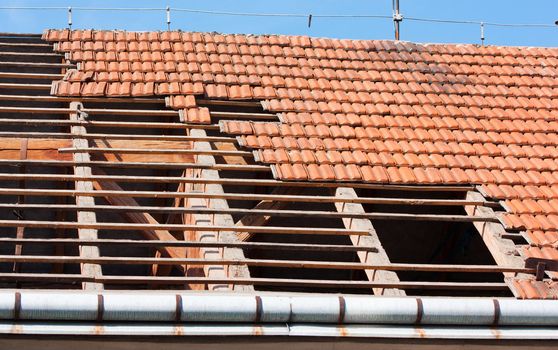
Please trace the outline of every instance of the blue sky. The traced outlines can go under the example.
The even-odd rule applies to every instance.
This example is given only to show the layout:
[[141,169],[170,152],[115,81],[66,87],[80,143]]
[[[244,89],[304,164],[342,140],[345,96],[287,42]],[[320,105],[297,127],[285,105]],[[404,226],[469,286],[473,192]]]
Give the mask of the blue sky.
[[[307,28],[307,18],[259,18],[172,12],[172,29],[234,33],[259,33],[289,34],[362,39],[393,39],[393,23],[386,19],[313,19],[311,28]],[[282,0],[278,1],[250,0],[212,0],[198,1],[176,0],[172,1],[142,0],[127,1],[105,0],[88,1],[82,0],[0,0],[0,7],[17,6],[148,7],[169,7],[244,12],[323,14],[358,14],[391,15],[391,0]],[[403,16],[513,23],[544,23],[553,24],[558,18],[558,1],[554,0],[400,0]],[[146,30],[166,30],[165,12],[90,12],[74,11],[73,20],[75,28]],[[478,25],[421,23],[403,20],[401,39],[418,42],[444,42],[479,43],[480,31]],[[41,32],[46,28],[61,28],[67,26],[67,13],[62,10],[36,11],[0,9],[0,32]],[[558,46],[558,26],[551,28],[508,28],[486,27],[485,32],[487,45]]]

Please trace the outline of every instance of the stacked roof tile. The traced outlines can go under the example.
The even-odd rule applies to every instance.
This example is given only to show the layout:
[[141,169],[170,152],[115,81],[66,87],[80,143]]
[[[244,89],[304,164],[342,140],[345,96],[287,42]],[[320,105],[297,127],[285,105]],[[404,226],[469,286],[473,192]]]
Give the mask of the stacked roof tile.
[[271,165],[275,178],[287,180],[328,181],[357,181],[404,184],[480,184],[487,197],[504,200],[509,213],[503,217],[508,229],[525,230],[530,247],[521,252],[527,257],[558,258],[558,103],[558,49],[455,45],[414,44],[405,42],[325,39],[300,36],[255,36],[206,33],[47,30],[43,37],[78,64],[78,70],[69,70],[63,80],[53,85],[52,93],[66,96],[165,96],[170,107],[184,110],[185,120],[196,123],[211,123],[208,111],[197,107],[194,96],[201,95],[208,99],[261,100],[265,109],[278,113],[279,122],[221,121],[221,131],[237,136],[241,145],[254,151],[257,161]]

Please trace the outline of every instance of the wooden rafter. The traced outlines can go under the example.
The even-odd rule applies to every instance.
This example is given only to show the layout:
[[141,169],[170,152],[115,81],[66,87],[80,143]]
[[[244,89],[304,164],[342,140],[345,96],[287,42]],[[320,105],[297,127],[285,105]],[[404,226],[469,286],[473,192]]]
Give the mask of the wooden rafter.
[[[89,148],[87,139],[81,137],[87,132],[84,126],[72,126],[71,129],[73,147],[78,148]],[[93,278],[97,278],[102,276],[102,270],[101,265],[95,264],[83,263],[81,266],[82,275]],[[78,210],[77,215],[78,222],[82,224],[94,224],[97,222],[95,212]],[[86,258],[96,258],[100,256],[99,248],[94,246],[80,246],[80,256]],[[97,228],[78,228],[78,235],[80,239],[98,239]],[[76,206],[95,206],[94,197],[85,195],[77,195],[76,200]],[[82,116],[79,111],[82,106],[79,102],[73,102],[69,105],[72,111],[70,114],[70,120],[80,120]],[[83,191],[90,192],[94,190],[92,181],[76,181],[75,186],[77,191]],[[74,174],[86,177],[92,175],[91,168],[86,166],[74,166]],[[73,158],[75,162],[89,162],[90,158],[87,152],[73,153]],[[94,282],[83,282],[83,288],[87,290],[103,290],[103,284]]]
[[[127,219],[130,223],[136,224],[159,225],[159,222],[148,213],[121,212],[122,216]],[[139,231],[148,239],[157,240],[175,240],[175,238],[168,230],[156,228],[150,229],[143,229]],[[158,249],[164,256],[168,256],[174,258],[182,258],[186,257],[186,252],[185,248],[177,247],[161,247]],[[130,197],[104,197],[110,204],[118,206],[139,206],[135,199]],[[113,182],[103,181],[94,181],[93,184],[95,189],[102,190],[111,189],[118,190],[122,190],[119,185]],[[176,266],[179,268],[184,272],[184,268],[181,266]]]
[[[28,139],[21,139],[20,144],[20,159],[27,159]],[[25,226],[18,226],[16,229],[16,238],[23,238],[24,236]],[[15,247],[14,255],[21,255],[23,246],[20,244],[16,244]],[[20,272],[20,265],[16,262],[14,262],[13,267],[13,272]],[[25,195],[19,195],[18,198],[18,204],[22,204],[25,203]],[[25,180],[19,180],[19,188],[25,188],[26,186]],[[21,209],[16,211],[19,219],[23,220],[24,218]],[[20,166],[19,169],[21,173],[26,173],[26,166]]]
[[[356,253],[361,263],[370,264],[390,264],[389,257],[383,248],[371,222],[367,219],[360,219],[344,218],[343,222],[346,228],[350,230],[355,229],[368,231],[368,235],[350,235],[351,242],[356,246],[374,246],[379,250],[375,253],[361,252]],[[393,283],[398,283],[399,279],[396,273],[392,271],[383,271],[367,270],[366,273],[369,281],[375,281]],[[365,213],[364,209],[361,203],[336,203],[335,206],[339,212],[350,212]],[[405,291],[395,288],[373,288],[374,294],[379,295],[401,296],[405,295]],[[334,196],[344,198],[359,198],[354,189],[345,187],[336,189]]]
[[[273,216],[273,213],[279,213],[289,204],[285,202],[271,200],[262,200],[248,213],[236,222],[236,226],[266,226],[269,221]],[[287,195],[294,194],[300,190],[296,188],[282,187],[277,187],[272,192],[273,195]],[[254,235],[254,233],[246,232],[241,232],[237,234],[238,239],[243,242],[250,241]]]
[[[423,185],[419,186],[409,185],[398,185],[366,183],[360,182],[354,183],[322,182],[281,181],[269,179],[246,179],[228,178],[208,179],[195,177],[175,177],[141,176],[112,175],[110,176],[94,176],[95,179],[125,182],[143,183],[154,182],[165,182],[180,183],[184,182],[229,185],[242,185],[280,187],[295,187],[328,188],[347,187],[393,191],[426,192],[466,192],[474,189],[474,187],[468,186],[449,186]],[[56,174],[22,174],[0,173],[0,180],[17,180],[22,179],[40,181],[44,180],[55,181],[74,181],[80,179],[74,175],[68,176]],[[498,203],[486,201],[478,203],[463,202],[459,200],[440,200],[445,201],[443,205],[452,205],[452,203],[461,202],[454,205],[486,205],[499,206]],[[431,205],[431,200],[423,199],[416,199],[415,202],[421,205]],[[391,198],[384,198],[385,201]],[[432,200],[438,202],[439,200]]]
[[[504,238],[506,232],[504,226],[498,222],[475,222],[474,225],[481,236],[484,242],[494,259],[496,263],[500,266],[525,267],[525,262],[517,253],[517,248],[512,240]],[[468,214],[472,216],[477,215],[496,217],[495,211],[491,208],[479,206],[466,205],[465,209]],[[473,191],[468,191],[465,199],[473,201],[486,200],[479,192]],[[516,274],[510,273],[503,273],[507,277],[512,277]]]

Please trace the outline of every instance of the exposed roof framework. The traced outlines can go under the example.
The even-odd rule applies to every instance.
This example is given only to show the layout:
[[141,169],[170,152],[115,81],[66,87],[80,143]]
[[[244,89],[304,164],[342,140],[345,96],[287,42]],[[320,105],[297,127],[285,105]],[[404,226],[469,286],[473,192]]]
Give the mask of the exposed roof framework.
[[[441,185],[434,182],[417,186],[406,181],[391,181],[393,170],[388,170],[390,181],[360,181],[369,169],[374,176],[385,176],[381,167],[347,165],[345,170],[335,168],[335,183],[325,168],[331,166],[304,160],[315,156],[305,149],[298,150],[266,143],[279,125],[292,124],[287,99],[278,107],[276,98],[245,91],[245,85],[228,89],[243,98],[219,93],[220,85],[207,86],[207,92],[179,95],[142,91],[124,98],[123,83],[95,82],[88,50],[67,48],[75,42],[53,38],[47,34],[58,50],[71,51],[65,56],[53,52],[52,45],[36,38],[4,38],[0,78],[0,164],[6,165],[0,175],[0,226],[2,247],[0,280],[6,288],[161,289],[318,291],[386,295],[466,295],[499,296],[512,294],[522,298],[556,297],[535,267],[526,267],[516,252],[525,239],[508,220],[502,224],[501,203],[492,200],[491,186],[480,190],[468,182]],[[424,252],[419,246],[405,251],[408,256],[399,256],[388,248],[395,244],[405,245],[406,237],[389,226],[421,222],[436,228],[442,236],[424,240]],[[472,250],[459,256],[465,263],[455,263],[443,256],[456,256],[455,248],[466,246]],[[475,248],[487,250],[485,264],[475,254]],[[433,245],[446,235],[452,238],[443,245]],[[25,47],[16,45],[22,41],[33,43]],[[483,243],[463,243],[465,238]],[[333,132],[347,133],[345,126]],[[312,128],[302,124],[305,134]],[[190,88],[200,89],[194,82]]]

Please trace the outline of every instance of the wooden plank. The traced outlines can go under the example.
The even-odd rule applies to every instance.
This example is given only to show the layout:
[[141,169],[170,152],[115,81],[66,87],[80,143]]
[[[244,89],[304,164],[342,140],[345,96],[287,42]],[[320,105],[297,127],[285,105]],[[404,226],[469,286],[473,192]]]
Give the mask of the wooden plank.
[[[351,241],[354,246],[372,246],[377,247],[378,251],[377,253],[358,252],[357,255],[361,263],[376,265],[386,264],[390,264],[389,257],[383,248],[375,230],[370,220],[365,219],[342,218],[344,225],[347,229],[359,229],[368,231],[370,233],[367,236],[349,235]],[[375,271],[369,270],[365,272],[369,281],[377,281],[395,283],[400,282],[397,274],[391,271]],[[338,212],[347,212],[366,213],[361,203],[336,203],[335,206]],[[353,188],[342,187],[335,190],[335,197],[346,198],[359,198]],[[391,289],[375,288],[373,291],[375,295],[404,296],[405,292],[398,289]]]
[[[448,187],[440,186],[405,186],[367,183],[311,182],[285,182],[276,180],[264,179],[249,179],[227,178],[210,179],[194,177],[173,177],[139,176],[112,175],[110,176],[93,176],[93,178],[100,180],[107,180],[132,183],[143,182],[196,183],[211,184],[242,185],[272,187],[282,186],[295,187],[324,188],[350,187],[355,188],[403,191],[424,192],[430,191],[435,192],[444,191],[465,192],[473,189],[473,187],[467,186]],[[78,179],[75,175],[31,174],[20,175],[22,174],[0,173],[0,180],[18,180],[24,177],[27,180],[32,180],[41,181],[45,180],[52,181],[70,181]],[[490,201],[478,202],[465,202],[456,205],[478,205],[500,207],[499,203]],[[423,200],[422,205],[438,205],[428,200]],[[442,205],[453,205],[459,201],[449,200]],[[422,199],[415,199],[418,203]]]
[[150,122],[132,122],[110,121],[92,121],[88,120],[80,121],[74,121],[58,119],[20,119],[0,118],[0,125],[11,125],[40,126],[61,126],[82,125],[86,127],[98,127],[144,129],[192,129],[199,128],[207,130],[219,130],[219,126],[214,124],[198,124],[176,123]]
[[97,167],[120,168],[162,169],[211,169],[218,170],[241,171],[255,171],[268,172],[270,167],[258,165],[213,164],[191,163],[183,163],[141,162],[126,162],[122,161],[118,162],[112,161],[80,161],[76,160],[72,161],[42,160],[8,160],[0,159],[0,165],[5,164],[25,164],[29,166],[48,166],[67,167],[80,166]]
[[[124,98],[113,97],[80,97],[60,96],[44,95],[46,96],[26,95],[18,95],[0,94],[0,100],[17,101],[51,102],[70,102],[75,101],[85,103],[91,102],[98,103],[135,103],[160,104],[164,103],[164,99],[155,97],[151,98],[123,97]],[[44,74],[44,76],[50,77],[51,74]],[[33,72],[28,74],[34,74]],[[36,74],[42,74],[41,72]]]
[[[0,159],[6,160],[23,161],[31,160],[34,161],[46,160],[51,161],[73,161],[71,154],[59,154],[58,149],[62,147],[68,147],[72,145],[71,140],[65,139],[37,139],[15,138],[0,138]],[[28,147],[27,150],[26,158],[22,159],[20,156],[20,148],[19,146],[22,140],[27,140]],[[25,163],[20,165],[25,166]]]
[[[47,79],[56,80],[61,79],[65,76],[62,74],[58,74],[36,73],[32,73],[10,72],[0,72],[0,78],[9,79],[41,79],[39,80]],[[0,46],[4,46],[1,43]]]
[[295,287],[351,289],[356,288],[370,289],[375,288],[420,289],[445,290],[507,290],[508,286],[504,283],[478,282],[396,282],[391,283],[383,282],[336,280],[255,278],[220,278],[198,277],[165,277],[143,276],[103,276],[95,278],[74,274],[50,274],[22,273],[18,274],[8,273],[0,273],[0,281],[12,281],[17,280],[21,281],[44,282],[73,283],[77,281],[85,281],[109,284],[150,284],[177,285],[202,283],[213,284],[252,285],[281,286]]
[[[81,207],[81,208],[97,212],[115,212],[119,213],[126,212],[153,213],[182,214],[227,214],[246,215],[235,224],[238,226],[264,226],[271,217],[290,217],[313,218],[331,218],[340,219],[344,218],[367,219],[375,219],[378,213],[342,212],[308,210],[288,210],[274,209],[257,209],[225,208],[219,209],[215,208],[199,207],[194,208],[174,207],[142,206],[136,206],[96,205],[91,207]],[[39,204],[12,204],[0,203],[0,208],[13,209],[26,209],[57,211],[71,211],[79,209],[73,205]],[[287,203],[285,202],[263,201],[259,203]],[[256,208],[264,207],[256,205]],[[247,239],[239,239],[243,242]],[[267,219],[260,219],[265,216]]]
[[179,117],[179,111],[167,109],[156,110],[150,109],[106,109],[88,108],[84,111],[90,115],[107,115],[130,116],[151,116],[174,117]]
[[40,39],[42,36],[42,34],[30,33],[16,33],[4,32],[0,32],[0,37],[7,38],[33,38]]
[[[21,139],[20,146],[20,159],[26,159],[28,155],[28,139]],[[25,236],[24,235],[25,227],[21,226],[16,228],[16,238],[21,239]],[[14,251],[14,255],[22,255],[23,244],[16,244]],[[20,265],[16,262],[14,262],[12,272],[20,272]],[[26,196],[22,195],[18,197],[17,204],[25,204],[25,197]],[[18,214],[17,215],[19,219],[24,220],[23,212],[17,209],[13,212]],[[20,180],[19,184],[19,188],[25,189],[26,185],[25,180]],[[19,167],[19,172],[23,173],[27,172],[25,166],[21,166],[23,167]],[[17,289],[19,286],[19,282],[16,285]]]
[[18,52],[0,51],[0,56],[14,56],[13,58],[20,60],[25,58],[28,57],[38,58],[47,57],[56,57],[61,59],[64,58],[64,54],[59,53],[55,52]]
[[[49,91],[51,87],[51,84],[40,84],[20,83],[0,83],[0,89],[22,90],[42,90]],[[5,112],[7,108],[14,108],[12,107],[0,107],[0,112]]]
[[261,113],[239,112],[218,112],[212,111],[214,112],[210,112],[211,117],[216,118],[224,118],[235,119],[248,118],[252,120],[272,120],[279,121],[279,120],[276,114],[268,113]]
[[[237,143],[230,143],[212,142],[211,145],[214,149],[221,151],[239,151]],[[223,156],[222,159],[227,164],[235,164],[248,165],[252,163],[247,161],[246,157],[240,156]],[[251,151],[249,157],[253,158],[253,154]]]
[[[252,156],[252,152],[242,151],[226,151],[210,150],[206,151],[191,149],[183,149],[161,148],[153,149],[131,148],[90,148],[86,150],[90,153],[107,153],[130,154],[178,154],[201,155],[224,156],[239,156],[241,157]],[[60,148],[57,152],[64,153],[72,153],[79,152],[79,149],[71,148]]]
[[241,107],[253,107],[260,108],[262,107],[260,102],[258,101],[241,101],[223,100],[201,99],[197,98],[196,101],[197,104],[203,106],[205,105],[210,106],[218,106]]
[[[189,141],[165,141],[143,140],[92,140],[91,145],[88,151],[95,154],[97,159],[110,163],[116,164],[121,163],[152,163],[159,164],[163,163],[168,164],[192,164],[194,161],[194,156],[191,152],[193,143]],[[128,147],[138,150],[135,152],[118,151]],[[165,150],[182,150],[179,152],[169,152]],[[73,151],[69,153],[62,152],[60,148],[58,151],[63,154],[71,154]],[[149,152],[154,149],[161,150],[161,152]],[[107,150],[106,152],[101,150]]]
[[[221,137],[209,136],[201,138],[198,138],[190,136],[164,135],[144,135],[122,134],[90,133],[82,137],[86,139],[99,139],[128,140],[143,140],[166,141],[196,141],[219,142],[236,142],[236,139],[232,137]],[[58,139],[60,138],[65,139],[71,138],[71,135],[66,133],[42,132],[0,132],[0,137],[31,138],[53,138]]]
[[205,232],[217,231],[252,232],[264,234],[294,234],[339,235],[367,235],[369,232],[365,230],[348,230],[325,228],[287,227],[257,226],[240,226],[210,225],[204,226],[188,224],[142,224],[102,222],[68,222],[46,221],[19,220],[0,220],[0,227],[16,227],[19,225],[34,228],[44,228],[87,229],[114,230],[159,230],[178,231],[187,230]]
[[279,267],[299,269],[317,269],[350,270],[407,271],[430,272],[475,273],[495,273],[499,272],[524,273],[536,273],[536,267],[522,268],[489,265],[427,264],[410,264],[394,263],[382,265],[363,263],[328,261],[294,260],[254,259],[234,259],[164,258],[129,257],[111,257],[85,258],[77,256],[54,256],[26,255],[0,255],[0,262],[67,264],[78,264],[82,263],[97,264],[140,265],[150,265],[154,264],[167,265],[242,265],[264,267]]
[[[86,129],[82,126],[71,126],[71,132],[74,137],[72,141],[73,147],[78,148],[88,148],[88,141],[80,136],[86,134]],[[93,226],[97,224],[96,215],[94,211],[83,211],[81,210],[77,212],[77,219],[78,223]],[[102,269],[100,265],[83,263],[81,266],[81,273],[86,276],[96,278],[102,276]],[[94,227],[78,227],[78,237],[81,239],[94,239],[98,238],[97,229]],[[94,246],[80,246],[80,256],[86,258],[96,258],[100,256],[99,248]],[[83,195],[76,195],[76,206],[94,206],[95,202],[93,196]],[[93,192],[93,185],[91,181],[76,181],[75,186],[76,190],[84,192]],[[73,111],[70,115],[70,120],[78,120],[81,118],[78,111],[82,107],[80,103],[72,102],[69,107]],[[84,166],[74,166],[74,174],[86,177],[92,175],[90,167]],[[103,283],[83,282],[82,287],[86,290],[103,290]],[[89,162],[89,154],[85,152],[80,153],[73,153],[74,162]]]
[[47,63],[39,62],[41,63],[33,62],[0,62],[0,68],[3,67],[17,67],[40,68],[76,68],[76,64],[64,63]]
[[[120,196],[150,198],[189,198],[222,199],[241,200],[245,201],[264,200],[291,202],[328,203],[355,203],[366,204],[377,201],[377,198],[352,198],[344,197],[288,195],[271,195],[247,193],[213,193],[185,192],[179,193],[155,191],[84,191],[62,190],[40,189],[24,189],[0,188],[0,195],[18,195],[41,196],[45,195],[54,196],[74,196],[78,195],[101,196]],[[431,214],[384,213],[367,213],[368,218],[379,220],[440,221],[465,222],[487,222],[500,223],[499,219],[495,216],[479,215],[481,216],[465,215]]]
[[[289,204],[284,202],[269,200],[262,200],[252,209],[248,210],[242,218],[236,222],[236,226],[265,226],[274,215],[278,213],[281,214],[285,212],[281,210]],[[289,195],[300,191],[297,188],[279,187],[273,190],[272,195]],[[236,234],[239,240],[244,242],[249,241],[253,238],[254,234],[249,232],[241,232]],[[305,214],[305,212],[295,211],[296,215],[292,216],[299,216],[298,214]]]
[[9,244],[24,244],[28,245],[35,244],[44,245],[48,244],[63,245],[82,245],[99,246],[103,245],[124,246],[159,247],[203,247],[226,248],[224,247],[247,249],[285,250],[306,251],[338,251],[347,252],[366,251],[375,252],[378,250],[374,247],[353,246],[345,245],[317,244],[283,243],[251,242],[229,242],[217,241],[211,242],[207,241],[203,242],[198,241],[170,240],[147,240],[125,239],[100,239],[90,240],[67,238],[24,238],[20,239],[16,238],[0,237],[0,243]]
[[[483,240],[495,261],[500,266],[510,266],[519,268],[525,265],[523,258],[518,255],[515,243],[511,240],[502,237],[506,232],[503,226],[500,222],[474,222],[474,226],[480,234]],[[490,208],[470,205],[466,205],[465,210],[467,214],[473,216],[475,215],[496,216],[495,212]],[[481,194],[475,191],[469,191],[466,196],[467,200],[471,200],[476,201],[485,200]],[[503,273],[507,277],[518,277],[531,278],[525,275],[517,276],[512,273]]]
[[[130,222],[137,224],[145,224],[158,226],[160,223],[147,212],[121,212],[120,214]],[[140,231],[147,239],[156,240],[162,240],[171,241],[176,239],[168,230],[162,229],[148,229]],[[162,254],[164,256],[168,256],[174,258],[182,258],[186,257],[186,252],[185,248],[177,247],[159,247],[158,249]],[[139,206],[139,205],[134,198],[126,197],[104,197],[111,205],[122,206]],[[117,183],[106,181],[93,181],[94,188],[97,190],[107,190],[105,189],[122,191],[122,189]],[[183,270],[184,266],[176,266]]]
[[49,44],[43,43],[32,43],[4,42],[0,42],[0,47],[18,47],[29,48],[33,47],[42,48],[53,48],[53,46]]
[[[72,145],[72,141],[68,139],[46,139],[36,138],[34,139],[27,139],[28,145],[28,150],[43,150],[48,149],[57,150],[64,147],[69,147]],[[0,149],[7,150],[19,150],[20,149],[19,145],[22,139],[23,140],[27,138],[0,138]]]

